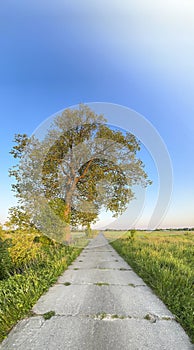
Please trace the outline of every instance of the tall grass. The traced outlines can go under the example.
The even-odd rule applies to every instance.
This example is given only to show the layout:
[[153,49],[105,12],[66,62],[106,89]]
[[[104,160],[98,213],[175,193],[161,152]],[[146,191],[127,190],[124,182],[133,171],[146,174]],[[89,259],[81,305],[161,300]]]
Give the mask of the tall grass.
[[112,243],[113,246],[118,252],[133,268],[155,292],[164,302],[172,312],[188,334],[194,343],[194,234],[192,233],[174,236],[165,234],[165,236],[150,233],[150,234],[137,235],[136,239],[123,238]]
[[28,315],[32,307],[42,294],[56,281],[58,277],[67,267],[80,253],[81,249],[64,246],[53,242],[46,238],[37,236],[28,232],[17,232],[12,237],[12,246],[8,247],[9,256],[12,260],[9,273],[6,274],[5,278],[0,281],[0,340],[1,342],[18,320]]

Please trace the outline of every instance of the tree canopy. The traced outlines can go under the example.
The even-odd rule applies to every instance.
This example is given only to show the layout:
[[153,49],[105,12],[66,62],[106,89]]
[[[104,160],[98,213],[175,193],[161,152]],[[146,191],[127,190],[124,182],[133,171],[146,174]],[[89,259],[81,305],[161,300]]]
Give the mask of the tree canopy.
[[25,134],[19,134],[15,136],[15,144],[11,152],[14,157],[19,159],[19,163],[10,170],[10,175],[15,177],[15,182],[12,186],[21,205],[26,208],[32,220],[39,229],[46,230],[47,235],[51,231],[60,232],[61,236],[71,226],[81,225],[86,226],[97,219],[101,208],[109,210],[116,216],[122,213],[134,195],[132,188],[136,183],[146,187],[150,182],[144,168],[143,162],[137,157],[137,153],[140,149],[140,143],[132,133],[123,131],[107,124],[106,120],[102,115],[98,115],[87,106],[81,104],[78,109],[67,109],[55,117],[48,130],[37,139],[36,135],[29,137]]

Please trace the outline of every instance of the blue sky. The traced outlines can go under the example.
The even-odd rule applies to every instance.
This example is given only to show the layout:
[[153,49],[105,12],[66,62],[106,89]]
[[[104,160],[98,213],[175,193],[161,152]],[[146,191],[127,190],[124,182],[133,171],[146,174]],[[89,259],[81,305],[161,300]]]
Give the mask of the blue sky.
[[[194,148],[194,20],[194,5],[192,0],[152,0],[94,1],[84,0],[80,1],[70,0],[42,1],[2,0],[0,10],[0,98],[1,120],[0,138],[1,142],[1,175],[0,188],[1,192],[0,221],[4,220],[7,214],[7,210],[14,202],[10,187],[11,181],[8,177],[8,169],[14,162],[9,154],[14,134],[19,132],[31,134],[41,122],[54,113],[64,108],[83,102],[107,102],[122,105],[132,109],[144,116],[157,130],[167,146],[173,165],[173,176],[174,188],[170,207],[161,225],[166,226],[194,226],[194,164],[193,160]],[[148,204],[141,221],[142,227],[146,222],[146,216],[150,215],[152,196],[148,197]],[[148,161],[147,168],[152,169],[151,161]]]

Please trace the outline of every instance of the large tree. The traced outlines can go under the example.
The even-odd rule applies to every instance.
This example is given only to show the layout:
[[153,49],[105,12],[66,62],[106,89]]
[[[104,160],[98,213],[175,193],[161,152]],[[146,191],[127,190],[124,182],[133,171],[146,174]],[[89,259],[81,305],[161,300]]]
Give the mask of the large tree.
[[[46,230],[47,235],[51,231],[61,232],[65,232],[67,241],[69,238],[69,231],[70,225],[80,224],[87,226],[96,219],[102,206],[105,210],[110,210],[115,216],[123,212],[129,202],[134,196],[132,189],[133,184],[140,184],[145,187],[150,183],[141,160],[137,158],[137,153],[140,149],[140,143],[131,133],[122,131],[107,124],[105,119],[102,115],[98,115],[85,105],[79,105],[79,109],[67,109],[53,119],[52,125],[41,137],[22,135],[18,134],[15,138],[16,143],[11,152],[15,158],[19,158],[19,163],[11,169],[10,175],[15,177],[16,182],[12,184],[21,205],[26,207],[32,219],[40,229]],[[56,226],[56,222],[61,223]]]

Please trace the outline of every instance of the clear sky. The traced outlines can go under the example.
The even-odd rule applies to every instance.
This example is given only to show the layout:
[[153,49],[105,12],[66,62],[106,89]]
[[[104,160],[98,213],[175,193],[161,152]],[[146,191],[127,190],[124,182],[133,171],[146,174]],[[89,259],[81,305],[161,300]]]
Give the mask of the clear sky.
[[[0,11],[0,95],[1,127],[0,131],[1,157],[0,191],[1,195],[0,212],[0,221],[4,221],[9,207],[15,203],[10,188],[11,181],[8,177],[8,168],[14,163],[9,153],[15,133],[26,133],[30,135],[46,118],[60,110],[79,103],[106,102],[122,105],[132,109],[144,116],[156,128],[166,145],[172,161],[173,169],[173,183],[174,187],[170,206],[161,227],[194,226],[194,163],[193,159],[194,149],[194,4],[192,0],[121,0],[76,1],[72,0],[39,1],[35,0],[1,0]],[[148,204],[141,220],[142,228],[146,223],[146,216],[151,216],[152,204],[152,195],[150,195]],[[147,157],[147,170],[156,178],[152,160]]]

